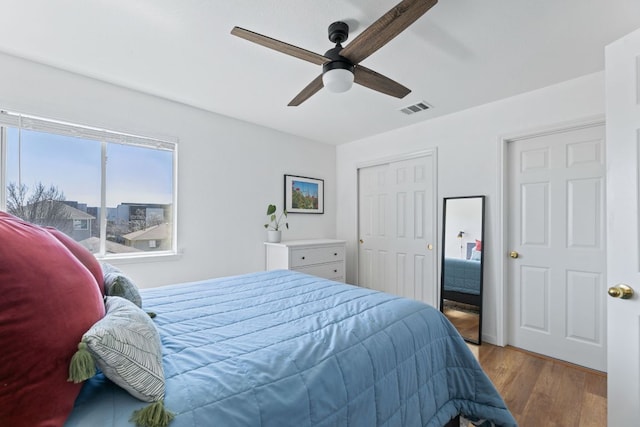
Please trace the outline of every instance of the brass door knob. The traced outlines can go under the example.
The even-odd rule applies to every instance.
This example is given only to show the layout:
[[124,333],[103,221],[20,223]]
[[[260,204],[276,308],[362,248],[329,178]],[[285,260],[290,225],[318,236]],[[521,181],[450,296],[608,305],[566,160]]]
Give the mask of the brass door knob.
[[519,257],[519,253],[516,251],[511,251],[509,254],[510,257],[514,259],[518,258]]
[[361,239],[358,241],[362,244],[365,242],[363,241],[365,240]]
[[608,291],[609,296],[616,298],[625,299],[629,299],[633,296],[634,292],[632,288],[627,285],[623,284],[619,284],[609,288]]

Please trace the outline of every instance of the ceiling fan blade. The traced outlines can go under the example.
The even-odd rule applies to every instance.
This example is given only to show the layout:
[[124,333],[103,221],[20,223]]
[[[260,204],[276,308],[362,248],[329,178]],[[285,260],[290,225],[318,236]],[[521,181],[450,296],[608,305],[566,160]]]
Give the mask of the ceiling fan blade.
[[371,89],[397,98],[402,98],[411,92],[411,90],[389,78],[363,66],[359,65],[355,67],[354,74],[355,75],[354,82]]
[[301,103],[305,101],[324,87],[322,79],[322,75],[319,75],[308,85],[294,98],[289,102],[288,106],[297,106],[301,104]]
[[231,30],[231,34],[255,43],[294,57],[308,61],[317,65],[321,65],[330,60],[324,56],[272,38],[236,26]]
[[362,32],[340,52],[340,55],[347,58],[355,64],[357,64],[369,56],[387,43],[403,31],[419,18],[438,2],[436,0],[403,0]]

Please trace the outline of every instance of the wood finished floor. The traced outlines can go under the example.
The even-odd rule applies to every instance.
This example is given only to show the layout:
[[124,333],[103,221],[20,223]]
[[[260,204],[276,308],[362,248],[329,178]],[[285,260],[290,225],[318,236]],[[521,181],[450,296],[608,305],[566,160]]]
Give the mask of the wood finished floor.
[[479,314],[445,307],[444,314],[455,327],[461,335],[467,339],[470,339],[476,342],[479,340]]
[[606,427],[607,398],[606,389],[606,374],[569,364],[564,362],[527,352],[511,347],[499,347],[486,343],[479,346],[469,345],[485,371],[499,391],[520,427]]

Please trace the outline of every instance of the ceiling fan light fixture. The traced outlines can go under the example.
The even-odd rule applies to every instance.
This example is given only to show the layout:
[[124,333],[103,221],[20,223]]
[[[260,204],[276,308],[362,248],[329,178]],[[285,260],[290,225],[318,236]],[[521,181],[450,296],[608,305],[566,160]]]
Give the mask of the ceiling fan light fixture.
[[354,80],[353,65],[345,61],[338,60],[329,62],[323,65],[323,72],[322,79],[324,87],[330,91],[336,93],[346,92],[352,87]]

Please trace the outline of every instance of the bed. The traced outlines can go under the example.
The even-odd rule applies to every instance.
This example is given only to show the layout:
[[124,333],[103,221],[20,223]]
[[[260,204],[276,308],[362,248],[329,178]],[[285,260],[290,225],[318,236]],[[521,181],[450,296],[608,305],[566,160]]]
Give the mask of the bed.
[[[166,388],[164,406],[175,415],[170,427],[219,426],[445,426],[461,414],[471,419],[485,420],[498,426],[515,426],[516,422],[459,334],[439,311],[419,302],[291,271],[279,270],[141,290],[143,309],[157,314],[153,321],[160,333]],[[100,426],[118,427],[132,425],[129,421],[132,412],[146,405],[99,374],[85,382],[65,427]]]
[[442,298],[448,300],[456,301],[478,306],[481,305],[480,289],[481,277],[481,261],[477,259],[465,259],[445,257],[444,261]]

